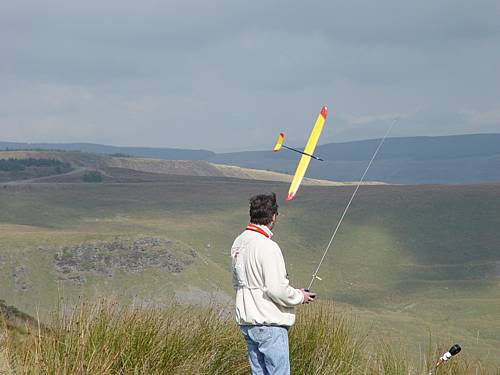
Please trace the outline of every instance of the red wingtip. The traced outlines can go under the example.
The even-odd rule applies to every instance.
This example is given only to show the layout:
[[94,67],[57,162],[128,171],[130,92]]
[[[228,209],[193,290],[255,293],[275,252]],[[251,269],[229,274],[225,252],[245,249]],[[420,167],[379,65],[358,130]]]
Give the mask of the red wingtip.
[[276,145],[274,149],[273,148],[273,152],[278,152],[281,148],[284,138],[284,133],[282,132],[280,132],[278,140]]
[[294,195],[293,193],[289,193],[286,199],[286,201],[290,201],[294,199]]
[[326,119],[327,115],[327,107],[325,106],[323,106],[321,110],[321,113],[319,113],[323,116],[322,117]]

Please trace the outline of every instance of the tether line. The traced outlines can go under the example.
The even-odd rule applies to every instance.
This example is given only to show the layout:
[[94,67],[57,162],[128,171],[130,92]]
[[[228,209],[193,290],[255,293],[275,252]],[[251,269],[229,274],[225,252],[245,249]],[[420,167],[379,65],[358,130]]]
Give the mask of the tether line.
[[379,150],[390,132],[399,119],[395,118],[386,132],[384,136],[379,143],[360,180],[359,181],[345,208],[341,217],[337,224],[328,244],[318,265],[314,273],[307,289],[310,290],[314,282],[317,277],[318,272],[329,250],[347,212],[363,181]]

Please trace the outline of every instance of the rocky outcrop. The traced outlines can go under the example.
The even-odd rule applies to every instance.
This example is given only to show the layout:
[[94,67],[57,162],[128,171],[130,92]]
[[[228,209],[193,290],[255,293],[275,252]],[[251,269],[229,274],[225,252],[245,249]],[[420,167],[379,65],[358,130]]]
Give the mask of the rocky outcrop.
[[168,272],[179,273],[187,266],[192,263],[197,253],[193,250],[187,254],[176,251],[174,244],[169,240],[151,237],[143,237],[130,240],[119,238],[109,241],[90,241],[71,246],[64,246],[54,257],[54,264],[59,280],[69,280],[79,284],[85,282],[85,273],[89,273],[112,276],[115,269],[130,273],[139,272],[155,267],[160,268]]

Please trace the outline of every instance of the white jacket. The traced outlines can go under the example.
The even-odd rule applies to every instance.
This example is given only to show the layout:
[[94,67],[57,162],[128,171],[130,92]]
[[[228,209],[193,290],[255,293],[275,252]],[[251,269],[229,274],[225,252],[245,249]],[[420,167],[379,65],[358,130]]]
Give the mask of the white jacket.
[[236,238],[231,250],[233,277],[233,285],[236,290],[236,321],[241,325],[269,325],[292,326],[295,320],[294,306],[303,303],[303,292],[290,286],[282,253],[277,243],[270,239],[272,232],[265,226],[250,224],[244,232]]

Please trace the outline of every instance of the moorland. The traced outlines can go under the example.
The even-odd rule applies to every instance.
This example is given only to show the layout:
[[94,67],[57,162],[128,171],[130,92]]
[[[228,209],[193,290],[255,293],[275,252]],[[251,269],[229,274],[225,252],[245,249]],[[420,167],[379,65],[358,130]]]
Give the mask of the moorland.
[[[137,301],[153,306],[169,306],[172,302],[206,304],[212,301],[229,305],[232,298],[229,249],[235,236],[242,231],[248,220],[248,198],[256,193],[275,191],[281,199],[279,220],[273,237],[283,250],[291,283],[298,287],[306,285],[353,190],[353,186],[305,185],[292,203],[283,202],[288,186],[287,182],[215,175],[163,174],[106,165],[94,169],[103,173],[101,182],[84,182],[78,173],[86,173],[74,166],[74,171],[23,180],[13,180],[0,184],[0,299],[26,313],[46,321],[61,300],[70,303],[107,296],[124,303]],[[320,272],[322,281],[316,281],[314,287],[322,301],[334,301],[338,309],[353,313],[362,328],[370,337],[385,338],[392,346],[425,348],[430,339],[447,344],[462,343],[464,357],[495,365],[500,355],[500,299],[500,235],[500,184],[461,185],[368,185],[361,188]]]

